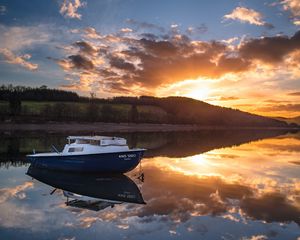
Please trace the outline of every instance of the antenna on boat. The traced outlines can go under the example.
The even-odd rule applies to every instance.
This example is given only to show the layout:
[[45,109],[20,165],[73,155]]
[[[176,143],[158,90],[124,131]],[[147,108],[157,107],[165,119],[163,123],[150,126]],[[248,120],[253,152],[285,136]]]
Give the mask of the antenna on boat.
[[145,173],[141,173],[137,178],[143,183],[144,181],[144,177],[145,179],[144,174]]
[[143,171],[141,161],[139,164],[139,174],[137,178],[138,179],[142,182],[144,182],[144,177],[145,179],[144,174],[144,172]]
[[56,188],[55,188],[51,191],[50,195],[54,194],[54,192],[58,189]]
[[59,153],[59,152],[55,146],[53,145],[51,146],[52,150],[53,150],[58,153]]

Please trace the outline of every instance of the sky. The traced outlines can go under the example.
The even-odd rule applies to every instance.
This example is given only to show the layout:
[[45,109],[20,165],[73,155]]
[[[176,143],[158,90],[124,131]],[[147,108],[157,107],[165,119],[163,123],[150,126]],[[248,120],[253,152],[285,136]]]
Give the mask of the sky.
[[300,0],[214,0],[205,1],[187,0],[183,1],[169,0],[160,1],[132,0],[29,0],[0,0],[0,84],[10,84],[37,87],[45,85],[51,88],[59,88],[77,92],[81,95],[89,96],[91,92],[102,98],[117,96],[135,96],[148,95],[160,97],[171,96],[185,96],[201,100],[213,104],[237,109],[267,116],[295,117],[300,115]]

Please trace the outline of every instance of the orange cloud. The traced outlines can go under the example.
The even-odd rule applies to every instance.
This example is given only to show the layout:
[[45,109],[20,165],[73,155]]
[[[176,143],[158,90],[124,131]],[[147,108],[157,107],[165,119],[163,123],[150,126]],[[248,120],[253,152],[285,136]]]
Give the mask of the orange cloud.
[[288,95],[295,96],[300,96],[300,92],[290,92],[292,93],[288,93]]
[[28,60],[32,57],[31,56],[30,54],[26,54],[21,56],[16,56],[13,52],[6,48],[1,48],[0,50],[0,54],[2,54],[5,59],[7,63],[18,65],[19,65],[29,70],[33,71],[38,69],[38,64],[36,64],[26,61]]
[[101,39],[101,35],[93,28],[92,27],[88,27],[84,29],[85,37],[92,39]]
[[231,13],[224,16],[225,19],[239,20],[239,21],[260,26],[272,26],[263,21],[263,17],[261,13],[252,9],[244,7],[236,7]]
[[296,25],[300,25],[300,2],[297,0],[285,0],[280,3],[283,5],[283,9],[287,11],[290,11],[293,19],[293,23]]
[[4,188],[0,189],[0,203],[4,203],[6,201],[10,198],[15,197],[24,198],[24,196],[26,195],[22,194],[25,190],[32,188],[33,188],[33,182],[25,182],[25,183],[12,188]]
[[219,100],[222,101],[227,101],[236,100],[240,99],[240,98],[233,96],[226,97],[224,96],[225,97],[220,97]]
[[[78,53],[67,57],[58,61],[59,65],[66,70],[70,69],[80,71],[89,71],[99,75],[99,82],[102,78],[104,84],[115,88],[111,90],[121,89],[128,89],[135,85],[143,87],[153,88],[163,84],[168,84],[180,81],[186,79],[194,79],[200,76],[214,78],[226,73],[245,71],[249,66],[249,62],[237,57],[226,57],[227,46],[222,43],[214,42],[194,42],[184,35],[176,35],[167,40],[160,40],[148,39],[144,37],[140,39],[110,35],[102,36],[98,43],[79,41],[72,45],[78,47]],[[96,63],[98,58],[103,58],[103,61]],[[96,33],[92,30],[93,38]],[[88,34],[92,34],[90,29]],[[217,62],[213,60],[218,58]]]
[[[82,36],[82,40],[72,43],[66,51],[66,58],[56,60],[66,73],[66,78],[71,81],[62,87],[88,92],[93,91],[102,96],[121,95],[158,95],[162,96],[171,95],[189,96],[194,98],[207,99],[214,104],[219,104],[229,107],[233,106],[234,102],[224,100],[238,100],[240,105],[248,104],[255,99],[256,103],[253,107],[243,107],[243,110],[258,113],[258,107],[267,111],[265,100],[270,98],[270,94],[274,95],[276,89],[277,101],[285,99],[280,94],[279,87],[280,81],[276,80],[280,74],[289,74],[289,81],[296,79],[299,74],[298,61],[300,49],[299,39],[300,32],[296,32],[293,36],[278,36],[248,39],[243,39],[238,45],[234,45],[235,38],[228,42],[206,41],[191,40],[187,35],[171,32],[162,36],[151,33],[135,33],[131,35],[122,35],[119,31],[113,34],[105,35],[98,32],[93,28],[86,28],[78,31]],[[260,85],[264,88],[253,90],[253,84]]]
[[300,114],[300,104],[277,104],[275,105],[267,106],[259,108],[257,108],[261,111],[265,111],[274,112],[274,111],[278,112],[282,111],[299,112]]
[[300,49],[300,30],[291,37],[283,36],[266,37],[255,39],[251,39],[242,43],[239,49],[240,54],[243,58],[260,60],[261,61],[272,64],[281,62],[285,56],[292,52]]
[[120,31],[123,33],[128,33],[133,32],[133,30],[129,28],[122,28]]

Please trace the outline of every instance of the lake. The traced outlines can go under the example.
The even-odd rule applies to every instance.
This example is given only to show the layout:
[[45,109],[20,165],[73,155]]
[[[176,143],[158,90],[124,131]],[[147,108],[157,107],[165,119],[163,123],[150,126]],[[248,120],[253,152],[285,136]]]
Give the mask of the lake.
[[[281,130],[250,130],[206,130],[194,132],[120,133],[108,134],[127,138],[130,147],[142,147],[148,149],[139,167],[123,176],[109,176],[97,174],[82,175],[29,169],[29,164],[25,160],[25,155],[31,153],[33,148],[37,152],[48,151],[53,143],[59,150],[63,148],[67,135],[45,132],[2,132],[0,140],[0,239],[53,239],[64,240],[87,239],[247,239],[255,240],[262,239],[300,239],[300,133]],[[31,176],[27,175],[28,170],[32,172]],[[144,179],[138,177],[144,174]]]

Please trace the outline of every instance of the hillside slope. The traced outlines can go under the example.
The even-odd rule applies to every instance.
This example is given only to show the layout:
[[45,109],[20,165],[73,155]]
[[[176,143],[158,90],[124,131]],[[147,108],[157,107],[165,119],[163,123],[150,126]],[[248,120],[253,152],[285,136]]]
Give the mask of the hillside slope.
[[29,122],[46,122],[53,121],[62,122],[66,121],[83,122],[114,122],[151,123],[186,124],[196,124],[202,126],[259,127],[288,127],[290,123],[276,119],[261,116],[234,109],[211,105],[202,101],[184,97],[169,97],[161,98],[145,96],[137,97],[115,97],[110,99],[81,97],[76,93],[54,89],[49,89],[44,86],[37,88],[33,88],[18,86],[14,87],[10,86],[0,86],[0,121]]
[[[151,103],[155,105],[160,107],[167,112],[168,116],[168,121],[175,123],[191,123],[203,125],[216,126],[229,126],[248,127],[252,126],[261,127],[285,127],[289,125],[286,122],[245,112],[239,110],[217,106],[212,105],[204,102],[189,98],[183,97],[169,97],[165,98],[152,98]],[[144,101],[142,96],[139,101],[144,104],[148,101]]]
[[300,124],[300,116],[296,116],[298,117],[289,118],[281,117],[275,117],[275,119],[282,121],[284,121],[290,124],[291,123]]

